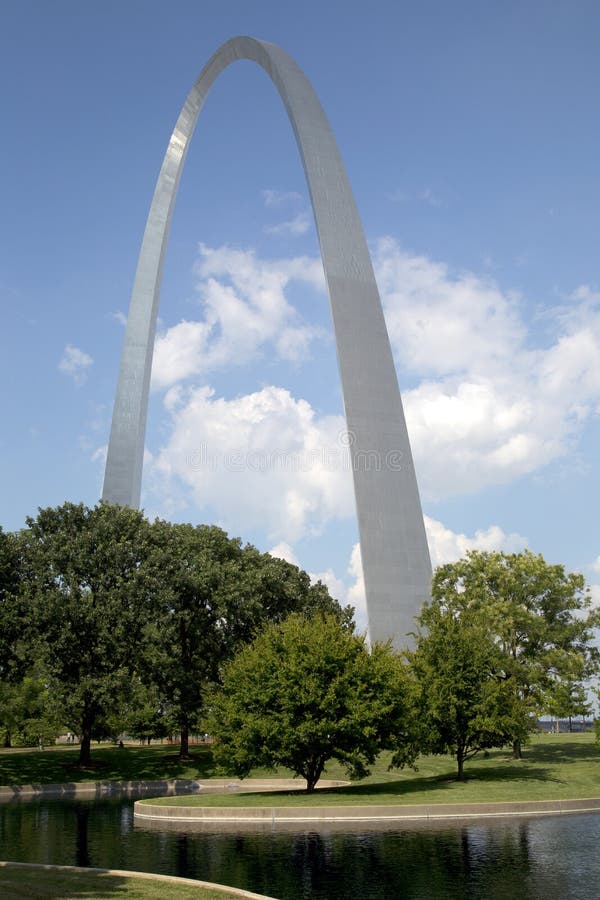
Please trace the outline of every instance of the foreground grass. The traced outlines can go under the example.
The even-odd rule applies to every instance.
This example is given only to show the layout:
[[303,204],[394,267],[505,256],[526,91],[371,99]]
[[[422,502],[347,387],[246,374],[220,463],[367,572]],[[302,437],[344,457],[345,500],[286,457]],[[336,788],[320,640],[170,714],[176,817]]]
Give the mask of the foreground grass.
[[[448,757],[422,757],[418,762],[418,770],[387,771],[389,755],[383,753],[367,779],[347,787],[322,790],[312,794],[289,792],[273,792],[257,794],[218,794],[163,798],[149,802],[173,806],[318,806],[458,803],[550,800],[600,797],[600,748],[596,745],[592,734],[536,735],[524,749],[524,758],[520,761],[513,761],[508,750],[491,751],[488,758],[476,757],[466,765],[466,782],[457,782],[454,761]],[[343,778],[343,770],[331,765],[325,775],[330,778]]]
[[50,900],[54,898],[93,898],[103,900],[162,900],[166,897],[173,900],[237,900],[236,895],[227,891],[220,891],[186,885],[93,872],[76,872],[49,870],[39,868],[23,868],[9,865],[0,867],[0,896],[5,900],[19,900],[23,898],[39,900]]

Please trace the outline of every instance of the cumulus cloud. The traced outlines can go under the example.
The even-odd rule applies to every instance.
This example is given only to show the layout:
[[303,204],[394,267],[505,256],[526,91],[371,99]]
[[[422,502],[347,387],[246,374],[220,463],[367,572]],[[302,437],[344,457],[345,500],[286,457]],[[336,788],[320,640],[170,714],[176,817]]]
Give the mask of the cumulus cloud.
[[[438,521],[426,515],[424,519],[426,532],[433,568],[445,563],[454,562],[463,557],[468,550],[518,552],[527,546],[527,539],[519,534],[506,534],[498,525],[491,525],[487,530],[479,530],[471,537],[461,533],[454,532]],[[344,596],[345,601],[356,608],[356,620],[359,628],[365,629],[367,625],[366,598],[361,556],[359,543],[355,543],[352,549],[348,566],[349,584]]]
[[595,572],[600,572],[600,557],[599,555],[591,565],[590,568]]
[[300,567],[300,564],[293,549],[290,544],[282,541],[275,545],[268,551],[270,555],[284,560],[287,562]]
[[546,347],[536,346],[524,317],[519,296],[502,290],[493,282],[470,273],[453,276],[445,265],[405,251],[391,238],[378,243],[374,257],[392,345],[400,372],[418,385],[402,392],[410,434],[424,496],[434,499],[511,481],[565,455],[573,446],[585,421],[598,411],[600,395],[600,298],[585,287],[573,293],[567,306],[552,311],[546,320],[552,331]]
[[[559,307],[549,309],[534,335],[518,295],[502,290],[494,281],[471,273],[454,274],[443,264],[407,252],[389,238],[376,245],[374,259],[401,384],[408,381],[403,398],[422,496],[434,500],[512,481],[566,455],[574,446],[587,420],[600,412],[600,295],[582,286]],[[324,522],[353,515],[351,477],[341,459],[337,468],[323,462],[331,449],[339,453],[338,436],[344,425],[341,417],[323,417],[311,403],[275,385],[234,399],[218,398],[208,388],[182,387],[182,383],[224,366],[245,363],[269,349],[282,359],[303,360],[318,332],[301,320],[287,296],[292,282],[322,291],[323,277],[321,261],[303,257],[261,261],[254,252],[201,246],[197,270],[203,320],[182,322],[163,332],[157,340],[153,378],[155,386],[169,388],[164,399],[169,418],[169,436],[154,460],[157,492],[162,484],[171,504],[179,486],[183,507],[192,500],[240,531],[263,524],[273,541],[292,541],[303,535],[318,533]],[[284,455],[288,462],[265,463],[259,472],[245,461],[241,471],[208,471],[190,463],[199,447],[221,459],[255,451]],[[498,540],[519,548],[520,536],[480,532],[473,538],[429,531],[434,555],[453,545],[456,552]],[[301,472],[297,454],[320,453],[322,459]]]
[[[320,581],[327,586],[331,596],[338,600],[341,605],[351,605],[356,609],[354,618],[359,631],[366,631],[368,623],[367,619],[366,600],[359,543],[355,543],[352,549],[347,569],[343,576],[339,576],[331,567],[321,572],[308,572],[313,583]],[[296,565],[303,565],[299,561],[293,548],[288,543],[282,542],[270,549],[271,555],[279,557]]]
[[498,525],[492,525],[485,530],[477,530],[472,537],[450,530],[437,520],[425,515],[424,520],[432,564],[434,568],[445,563],[454,562],[463,557],[469,550],[519,552],[527,547],[527,538],[517,533],[505,533]]
[[[343,605],[348,601],[346,600],[347,588],[343,580],[336,575],[332,568],[319,572],[309,572],[310,579],[313,583],[322,582],[328,589],[331,596],[336,599]],[[282,559],[294,565],[301,567],[300,563],[293,548],[287,542],[280,542],[268,551],[271,555]]]
[[67,344],[58,365],[59,371],[71,377],[77,386],[81,386],[87,378],[88,370],[93,363],[93,358],[88,354],[71,344]]
[[360,543],[355,543],[351,552],[347,571],[351,579],[346,596],[346,602],[355,607],[355,620],[359,630],[366,630],[368,623],[367,619],[366,596],[360,548]]
[[[424,520],[433,569],[445,563],[454,562],[461,558],[470,550],[514,552],[520,552],[527,547],[527,538],[517,533],[507,533],[497,525],[491,525],[486,529],[478,530],[471,536],[451,530],[438,520],[425,515]],[[320,580],[328,586],[331,594],[343,604],[349,604],[355,608],[355,621],[359,631],[366,631],[368,626],[365,589],[360,547],[358,541],[352,547],[346,572],[340,575],[330,568],[320,573],[310,573],[313,581]],[[269,552],[297,565],[302,565],[290,544],[283,542],[273,547]],[[596,605],[600,604],[600,586],[592,586],[592,595]]]
[[278,357],[295,362],[307,357],[312,342],[321,332],[304,322],[286,298],[285,290],[293,281],[321,291],[325,288],[321,261],[304,257],[280,260],[259,260],[253,251],[243,251],[225,247],[213,249],[201,244],[195,272],[199,276],[198,293],[203,309],[203,318],[199,321],[183,321],[163,331],[156,338],[151,385],[156,389],[168,387],[182,380],[233,365],[242,365],[259,356],[265,345],[270,344]]
[[420,377],[435,375],[449,376],[474,370],[496,371],[505,367],[508,354],[523,342],[526,330],[519,313],[517,295],[503,293],[494,283],[470,273],[453,277],[445,264],[432,261],[426,257],[405,252],[394,239],[384,238],[375,247],[374,262],[384,305],[390,338],[401,368]]
[[207,387],[185,389],[178,385],[166,393],[165,405],[171,418],[171,431],[168,442],[152,460],[151,473],[154,489],[173,498],[179,487],[200,508],[210,508],[225,525],[236,532],[260,526],[275,541],[291,542],[306,534],[317,534],[329,520],[351,516],[354,507],[348,451],[340,436],[345,434],[344,417],[319,415],[306,400],[295,398],[285,389],[269,386],[259,391],[230,400],[218,397]]

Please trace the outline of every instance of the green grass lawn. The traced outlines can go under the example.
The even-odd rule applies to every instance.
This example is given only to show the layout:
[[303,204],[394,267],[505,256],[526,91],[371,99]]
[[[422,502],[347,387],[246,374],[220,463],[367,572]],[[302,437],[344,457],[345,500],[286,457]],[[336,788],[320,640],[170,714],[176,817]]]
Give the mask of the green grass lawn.
[[236,896],[228,891],[219,891],[189,885],[104,874],[91,871],[87,873],[50,870],[39,868],[23,868],[9,865],[0,869],[0,894],[4,900],[19,900],[23,898],[39,900],[74,898],[94,898],[98,900],[153,900],[163,900],[167,897],[171,900],[235,900]]
[[194,745],[191,749],[192,760],[183,762],[176,759],[177,748],[169,745],[130,746],[120,749],[113,745],[106,744],[92,747],[92,768],[81,769],[76,766],[80,749],[62,746],[41,750],[0,750],[0,785],[44,784],[95,781],[161,780],[177,778],[186,779],[208,778],[215,775],[211,751],[209,745]]
[[[479,755],[465,765],[467,780],[461,783],[456,780],[454,759],[442,756],[422,757],[418,762],[418,772],[409,769],[388,771],[389,754],[382,754],[369,777],[348,787],[323,790],[311,795],[291,792],[273,792],[257,794],[196,795],[146,801],[169,805],[225,806],[304,806],[363,804],[412,804],[528,801],[600,797],[600,748],[596,745],[592,734],[536,735],[524,749],[523,761],[512,760],[508,750],[492,751],[486,759]],[[343,770],[331,765],[325,774],[330,778],[343,778]]]
[[[348,787],[321,791],[314,795],[280,792],[251,795],[244,794],[208,795],[179,798],[163,798],[160,802],[169,804],[226,805],[342,805],[350,803],[379,804],[395,804],[562,799],[600,796],[600,749],[594,742],[594,734],[535,735],[524,749],[524,760],[513,761],[508,750],[491,751],[488,758],[479,755],[466,764],[466,782],[458,783],[455,778],[456,767],[453,758],[442,756],[420,758],[417,773],[410,769],[388,771],[389,754],[382,754],[369,777]],[[213,764],[210,746],[198,745],[193,747],[194,760],[181,763],[176,757],[176,747],[156,744],[150,747],[130,746],[123,749],[104,745],[93,747],[93,758],[97,767],[90,769],[71,768],[77,759],[78,748],[56,748],[39,751],[0,751],[0,784],[11,785],[95,781],[163,780],[175,778],[206,779],[220,775]],[[323,777],[344,780],[345,771],[336,764],[331,764]],[[252,774],[257,777],[273,776],[271,772],[256,770]],[[289,778],[290,772],[282,771],[278,775]],[[297,785],[302,788],[304,783],[300,778]]]

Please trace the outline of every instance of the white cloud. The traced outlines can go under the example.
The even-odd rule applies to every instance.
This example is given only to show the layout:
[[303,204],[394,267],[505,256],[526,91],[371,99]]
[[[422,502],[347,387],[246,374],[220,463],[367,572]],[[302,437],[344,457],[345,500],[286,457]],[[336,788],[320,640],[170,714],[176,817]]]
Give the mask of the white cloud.
[[394,239],[386,238],[377,242],[374,261],[385,310],[389,334],[401,368],[421,377],[441,375],[446,377],[476,370],[492,373],[505,368],[510,352],[522,343],[526,332],[518,311],[518,297],[505,294],[492,282],[469,273],[453,278],[446,265],[403,251]]
[[296,215],[291,219],[272,225],[264,226],[264,233],[276,236],[300,236],[308,232],[311,225],[311,220],[308,212],[302,211]]
[[[302,208],[290,219],[270,225],[264,226],[263,230],[267,234],[282,237],[296,237],[307,233],[311,226],[312,220],[307,209]],[[265,207],[279,209],[292,206],[298,209],[299,204],[304,207],[303,196],[296,192],[283,192],[275,190],[263,190],[262,194]]]
[[[428,516],[424,517],[427,537],[433,568],[445,563],[456,561],[465,555],[468,550],[518,552],[526,546],[528,540],[519,534],[506,534],[498,525],[492,525],[486,531],[478,530],[473,537],[451,531],[440,522]],[[351,581],[343,597],[346,602],[355,607],[356,611],[355,618],[359,630],[367,629],[366,597],[360,549],[360,544],[356,543],[352,549],[348,570]]]
[[469,550],[519,552],[527,546],[527,539],[521,535],[514,533],[506,534],[498,525],[491,525],[487,530],[477,530],[473,537],[451,531],[440,522],[426,515],[424,519],[431,559],[433,568],[443,564],[456,561],[464,556]]
[[[454,532],[435,519],[425,515],[425,526],[433,568],[446,563],[454,562],[463,557],[469,550],[515,552],[519,552],[527,547],[527,540],[524,536],[514,533],[507,534],[498,525],[492,525],[485,530],[478,530],[471,537],[461,533]],[[368,626],[365,589],[360,547],[358,541],[352,548],[346,573],[342,578],[331,568],[321,573],[310,573],[313,581],[320,580],[327,585],[332,596],[339,600],[342,605],[349,604],[355,608],[355,620],[358,631],[366,631]],[[292,547],[286,543],[282,543],[268,551],[273,555],[279,556],[297,565],[301,565]],[[600,606],[600,586],[592,586],[592,595],[596,604]]]
[[96,448],[93,453],[91,457],[91,461],[95,463],[98,462],[104,467],[106,463],[108,446],[109,445],[105,444]]
[[185,379],[232,365],[242,365],[259,356],[263,348],[270,344],[279,358],[297,362],[308,355],[311,343],[319,334],[318,330],[303,322],[284,294],[290,282],[298,282],[318,291],[325,289],[321,261],[304,257],[267,261],[258,259],[253,251],[242,251],[224,247],[215,250],[200,244],[200,257],[195,269],[200,278],[198,289],[204,315],[202,321],[183,321],[159,334],[156,339],[152,375],[153,388],[165,388]]
[[81,386],[86,380],[89,367],[93,364],[93,358],[82,350],[68,343],[58,364],[58,369],[63,373],[71,377],[77,386]]
[[294,565],[299,566],[300,564],[291,545],[285,542],[280,542],[268,551],[270,555],[284,560]]
[[339,601],[341,605],[344,605],[344,599],[346,592],[346,587],[343,581],[337,577],[333,570],[330,568],[322,572],[315,573],[309,572],[310,578],[313,583],[320,581],[328,588],[330,596]]
[[589,415],[597,414],[600,397],[600,297],[584,287],[575,292],[566,308],[555,309],[547,321],[555,330],[546,347],[533,347],[518,295],[504,292],[492,281],[468,273],[453,277],[446,266],[404,251],[390,238],[377,244],[375,260],[392,346],[402,374],[418,380],[417,386],[402,392],[423,495],[433,499],[511,481],[569,453]]
[[328,520],[349,517],[354,509],[348,453],[338,437],[345,433],[343,416],[319,416],[307,401],[294,398],[286,389],[271,387],[230,400],[215,397],[209,387],[184,389],[178,386],[170,390],[165,397],[165,406],[171,418],[172,427],[168,442],[153,459],[151,467],[152,490],[173,500],[177,492],[190,498],[200,508],[210,508],[227,528],[236,532],[262,527],[272,540],[289,543],[304,535],[318,533]]
[[594,609],[600,609],[600,584],[590,584],[591,608]]
[[355,620],[359,631],[363,631],[367,629],[368,622],[367,618],[366,597],[361,555],[360,544],[356,543],[353,547],[351,553],[348,568],[348,573],[352,580],[346,595],[347,602],[355,608]]
[[[446,266],[402,250],[397,243],[387,238],[378,244],[374,255],[393,348],[400,368],[400,380],[412,379],[403,399],[423,497],[435,499],[512,481],[564,456],[574,447],[586,420],[600,411],[600,297],[584,286],[543,319],[545,346],[534,344],[518,296],[502,291],[493,281],[469,273],[453,276]],[[309,403],[276,386],[230,400],[216,397],[207,389],[182,391],[180,382],[223,366],[244,363],[270,348],[282,359],[300,359],[307,354],[316,332],[301,320],[285,295],[292,281],[322,290],[323,280],[321,262],[303,257],[271,261],[259,260],[254,252],[201,246],[197,269],[205,318],[199,322],[180,322],[157,339],[154,378],[156,386],[171,387],[164,400],[171,420],[171,434],[155,460],[156,492],[163,482],[171,504],[179,482],[184,506],[186,494],[240,531],[262,525],[274,541],[287,541],[319,531],[325,521],[353,514],[350,476],[318,462],[307,471],[283,471],[281,463],[265,465],[261,471],[206,473],[188,463],[199,447],[217,457],[257,450],[264,455],[274,451],[296,460],[298,453],[339,451],[336,441],[343,424],[341,417],[321,417]],[[457,536],[461,547],[480,546],[476,541],[521,539],[481,532],[473,538]],[[436,533],[437,546],[443,547],[443,534]]]
[[262,195],[265,207],[270,208],[279,208],[291,204],[295,204],[303,201],[302,195],[297,192],[291,191],[286,192],[270,189],[266,189],[262,191]]
[[599,555],[591,565],[590,568],[595,572],[600,572],[600,557]]
[[[356,596],[357,592],[353,586],[349,589],[342,578],[338,577],[331,567],[321,572],[309,572],[310,579],[314,583],[320,581],[327,587],[331,596],[339,601],[342,606],[348,603],[354,604],[349,595]],[[267,551],[273,556],[283,559],[292,564],[302,567],[292,546],[285,542],[281,542]],[[364,587],[360,611],[364,620],[363,628],[366,628],[366,609],[364,605]],[[357,543],[353,550],[352,559],[358,552],[359,563],[360,565],[360,549]],[[348,570],[350,574],[355,575],[351,564]],[[362,569],[357,577],[362,578]]]

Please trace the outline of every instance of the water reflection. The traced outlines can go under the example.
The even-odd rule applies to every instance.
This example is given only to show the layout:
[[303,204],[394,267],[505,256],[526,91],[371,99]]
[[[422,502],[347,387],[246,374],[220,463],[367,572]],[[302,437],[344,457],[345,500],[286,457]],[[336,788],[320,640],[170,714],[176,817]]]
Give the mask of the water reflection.
[[401,830],[297,832],[230,833],[133,829],[132,801],[111,800],[103,802],[47,801],[0,806],[0,855],[3,859],[163,872],[235,885],[286,900],[332,900],[355,896],[367,900],[427,900],[432,897],[447,900],[513,900],[517,896],[534,900],[595,899],[600,872],[596,851],[600,837],[600,816],[596,814],[544,819],[502,820],[414,826]]

